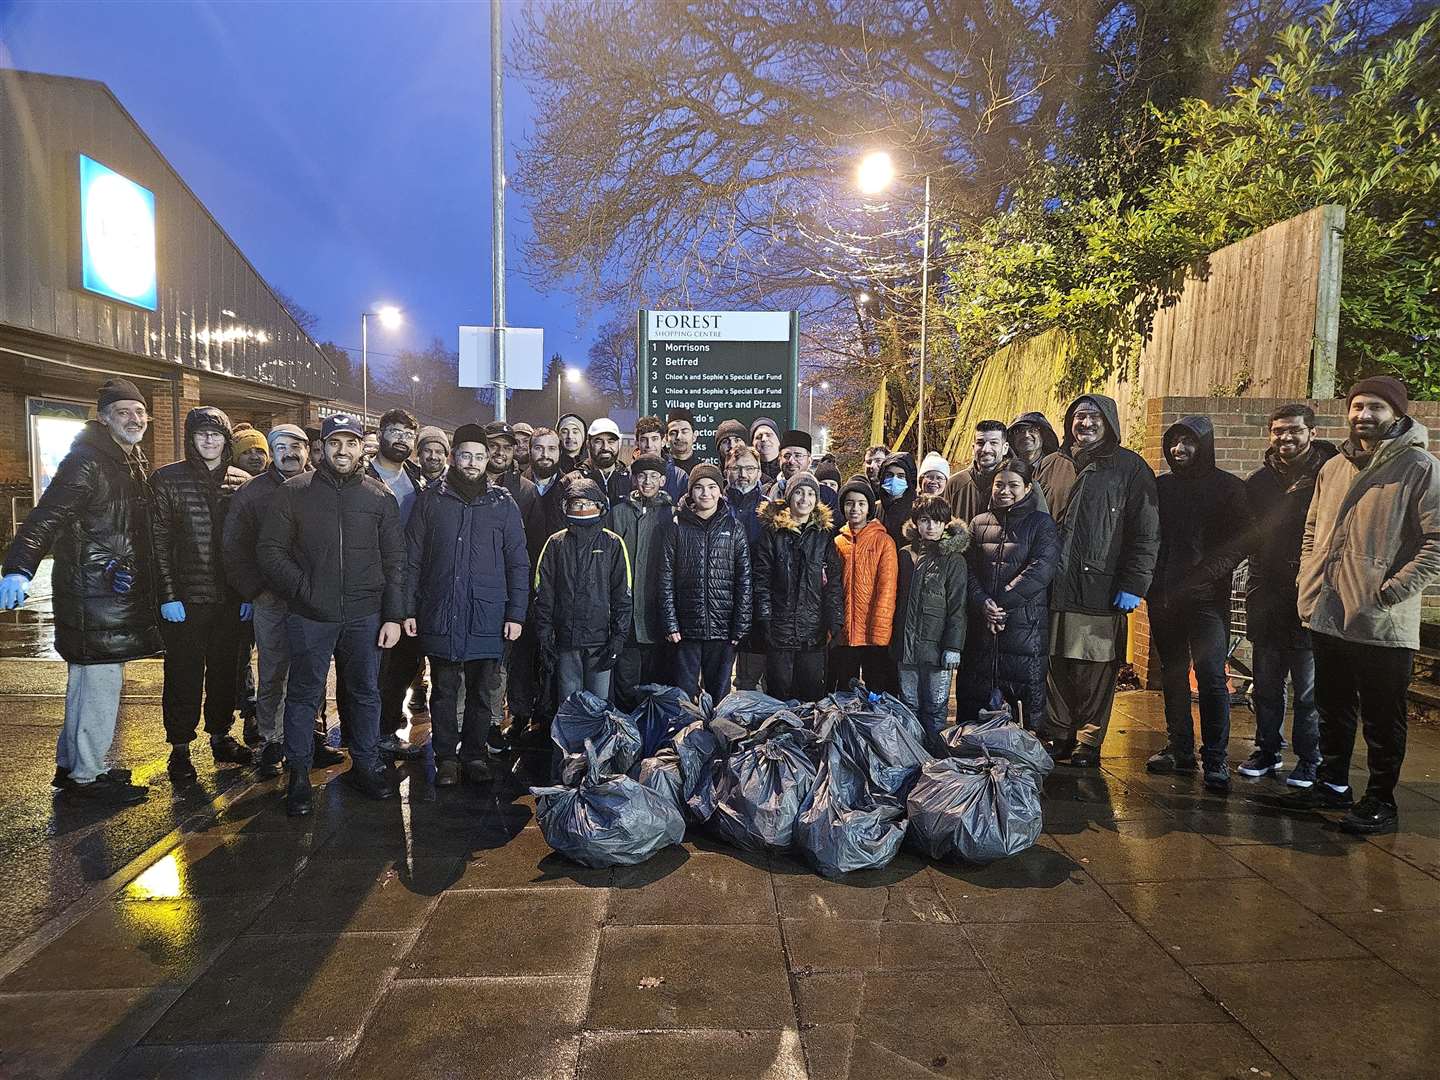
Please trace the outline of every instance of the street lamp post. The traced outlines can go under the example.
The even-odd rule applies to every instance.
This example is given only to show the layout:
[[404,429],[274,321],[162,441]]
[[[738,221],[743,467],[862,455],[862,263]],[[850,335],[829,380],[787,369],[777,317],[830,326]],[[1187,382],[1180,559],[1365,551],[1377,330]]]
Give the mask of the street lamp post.
[[[919,390],[917,408],[917,460],[923,460],[926,383],[926,370],[928,350],[928,283],[931,199],[931,178],[927,173],[924,177],[924,197],[922,227],[922,286],[919,373]],[[889,187],[896,175],[891,155],[883,151],[875,151],[864,156],[857,170],[857,185],[864,194],[877,194]]]
[[[813,433],[814,425],[814,400],[815,386],[813,382],[809,388],[808,409],[808,418],[807,429]],[[828,391],[831,385],[826,381],[822,380],[818,387],[823,391]]]
[[412,413],[418,410],[417,400],[418,386],[420,379],[418,375],[412,374],[411,378],[412,386]]
[[362,400],[363,426],[369,427],[368,396],[368,319],[372,317],[379,318],[383,327],[391,329],[399,326],[402,320],[401,310],[392,305],[379,306],[375,312],[362,312]]

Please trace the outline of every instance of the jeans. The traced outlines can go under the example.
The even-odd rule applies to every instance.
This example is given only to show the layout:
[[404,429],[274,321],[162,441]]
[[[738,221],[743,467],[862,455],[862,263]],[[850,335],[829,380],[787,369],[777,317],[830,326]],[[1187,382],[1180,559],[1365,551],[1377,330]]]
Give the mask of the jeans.
[[512,721],[526,723],[543,711],[540,707],[540,677],[538,669],[538,646],[532,622],[528,621],[524,624],[520,637],[512,643],[506,664],[507,694]]
[[90,783],[106,770],[106,757],[112,743],[121,701],[124,663],[91,664],[87,665],[70,663],[68,667],[64,721],[57,741],[56,761],[59,768],[67,771],[71,779],[80,783]]
[[423,659],[418,638],[402,634],[396,645],[384,652],[381,658],[378,677],[381,708],[381,727],[386,735],[396,734],[405,728],[409,722],[404,707],[410,686],[420,669]]
[[606,645],[582,649],[564,649],[559,651],[556,658],[554,675],[557,689],[557,703],[563,703],[571,694],[583,689],[588,691],[600,698],[608,700],[611,683],[611,670],[600,671],[595,668],[605,650]]
[[952,674],[951,669],[923,664],[917,665],[901,664],[898,669],[899,695],[902,701],[914,711],[927,731],[938,739],[939,733],[947,718]]
[[773,649],[766,654],[765,676],[767,693],[781,700],[817,701],[826,694],[826,652],[822,647],[811,650],[787,650]]
[[675,646],[675,684],[697,701],[701,689],[710,694],[716,705],[730,692],[730,681],[735,652],[729,640],[697,641],[682,641]]
[[761,690],[764,678],[766,663],[765,655],[761,653],[743,651],[737,654],[734,681],[736,690]]
[[162,712],[167,742],[173,745],[187,745],[194,740],[200,719],[203,692],[205,729],[212,740],[223,738],[232,728],[235,703],[236,673],[240,622],[238,602],[234,604],[186,604],[186,618],[180,624],[162,621],[160,625],[166,648],[163,665],[164,677]]
[[1316,672],[1314,654],[1309,647],[1277,645],[1256,641],[1252,643],[1254,680],[1252,694],[1256,719],[1256,745],[1265,753],[1280,754],[1283,724],[1286,708],[1286,680],[1288,676],[1294,688],[1292,739],[1299,761],[1318,766],[1321,760],[1319,745],[1319,719],[1315,704],[1315,686]]
[[1316,674],[1316,704],[1320,718],[1320,743],[1323,759],[1319,772],[1320,779],[1337,787],[1347,786],[1358,719],[1363,725],[1369,775],[1366,795],[1394,806],[1394,793],[1405,754],[1407,738],[1407,699],[1414,655],[1412,650],[1352,643],[1332,636],[1311,632]]
[[336,692],[345,696],[349,725],[348,742],[353,764],[374,771],[380,767],[377,747],[380,721],[380,698],[378,684],[381,650],[377,643],[382,617],[377,613],[334,623],[312,621],[292,612],[286,619],[291,655],[284,714],[285,753],[290,769],[305,771],[310,768],[314,747],[314,719],[324,698],[330,661],[334,656],[341,685]]
[[1198,691],[1203,763],[1211,767],[1226,761],[1230,731],[1230,696],[1225,669],[1228,636],[1228,610],[1218,604],[1208,603],[1191,606],[1154,605],[1150,610],[1150,635],[1160,661],[1169,745],[1177,754],[1194,755],[1194,726],[1191,712],[1190,667],[1194,666]]
[[[437,762],[449,759],[468,761],[484,759],[486,752],[486,742],[492,724],[489,697],[500,685],[501,666],[499,659],[480,659],[465,661],[451,661],[431,656],[429,660],[433,685],[430,704],[431,738],[434,755]],[[462,681],[464,685],[464,720],[462,728],[457,715],[457,702]]]
[[256,596],[253,606],[252,622],[256,646],[259,676],[256,693],[256,719],[261,736],[266,744],[282,744],[284,736],[283,726],[286,684],[290,663],[289,638],[287,626],[288,605],[269,591]]
[[860,679],[869,690],[876,692],[895,692],[898,688],[895,671],[895,664],[888,646],[867,645],[863,646],[835,646],[830,652],[830,686],[835,689],[848,690],[852,679]]
[[240,623],[237,644],[236,705],[242,719],[254,719],[257,714],[257,688],[252,662],[255,646],[255,641],[252,615],[252,621]]

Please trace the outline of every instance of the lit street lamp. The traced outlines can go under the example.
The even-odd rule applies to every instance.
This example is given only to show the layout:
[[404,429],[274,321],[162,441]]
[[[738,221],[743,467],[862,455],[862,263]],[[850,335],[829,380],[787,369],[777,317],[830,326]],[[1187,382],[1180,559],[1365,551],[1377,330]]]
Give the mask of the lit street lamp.
[[[814,424],[814,395],[816,387],[813,382],[809,388],[808,418],[807,429],[813,432]],[[830,387],[829,381],[820,381],[819,388],[823,391],[828,391]]]
[[[924,204],[922,230],[922,286],[919,377],[919,392],[917,410],[917,460],[923,460],[926,380],[928,305],[928,280],[931,194],[931,177],[927,174],[924,178]],[[896,171],[890,154],[884,151],[874,151],[862,158],[857,170],[857,185],[863,194],[875,196],[889,187],[896,177]]]
[[412,413],[417,412],[417,400],[418,384],[421,382],[419,376],[412,374],[410,378],[412,383]]
[[580,368],[564,368],[564,379],[557,377],[556,382],[557,404],[557,423],[561,413],[561,387],[564,382],[568,382],[573,385],[579,383],[584,375]]
[[392,305],[379,306],[375,312],[362,312],[362,409],[363,417],[362,426],[368,427],[370,422],[368,408],[368,318],[375,317],[380,320],[382,327],[389,329],[396,329],[402,323],[402,314],[399,308]]

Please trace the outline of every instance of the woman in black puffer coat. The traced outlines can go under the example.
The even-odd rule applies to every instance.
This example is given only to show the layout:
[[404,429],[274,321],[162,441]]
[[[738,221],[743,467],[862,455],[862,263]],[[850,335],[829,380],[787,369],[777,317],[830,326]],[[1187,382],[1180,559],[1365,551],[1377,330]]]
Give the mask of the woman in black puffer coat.
[[1034,488],[1014,471],[1002,470],[995,475],[991,510],[976,516],[970,523],[968,602],[971,615],[965,654],[956,694],[959,717],[973,717],[997,686],[1009,701],[1020,704],[1026,726],[1033,728],[1043,723],[1049,637],[1048,589],[1059,562],[1059,537],[1051,515],[1038,508]]

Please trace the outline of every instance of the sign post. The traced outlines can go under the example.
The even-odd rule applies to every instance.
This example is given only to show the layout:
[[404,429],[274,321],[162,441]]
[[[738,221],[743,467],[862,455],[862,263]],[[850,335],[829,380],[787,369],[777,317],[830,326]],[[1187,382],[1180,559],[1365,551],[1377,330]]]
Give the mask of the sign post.
[[658,415],[663,421],[671,409],[686,409],[694,416],[697,456],[714,461],[714,435],[718,423],[733,418],[748,426],[757,418],[770,416],[782,431],[794,426],[798,393],[798,314],[794,311],[766,312],[666,311],[640,309],[637,322],[641,415]]

